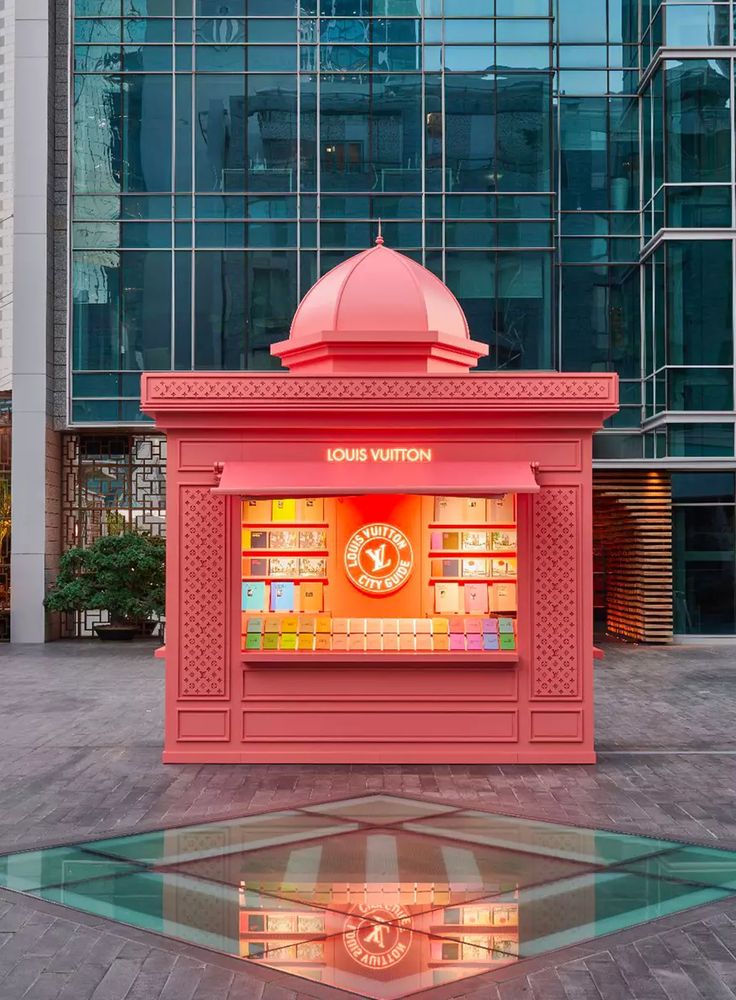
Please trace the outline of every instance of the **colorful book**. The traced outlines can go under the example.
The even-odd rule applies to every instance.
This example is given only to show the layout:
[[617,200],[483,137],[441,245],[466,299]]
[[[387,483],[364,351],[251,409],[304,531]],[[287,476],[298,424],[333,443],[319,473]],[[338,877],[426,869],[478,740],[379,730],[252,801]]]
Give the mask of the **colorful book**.
[[300,583],[299,588],[299,609],[303,612],[319,612],[323,610],[323,583]]
[[338,634],[347,634],[348,630],[348,618],[334,618],[332,621],[332,629],[333,635]]
[[341,633],[339,634],[333,634],[332,639],[332,651],[346,651],[348,647],[348,638],[347,633]]
[[280,621],[281,633],[298,632],[298,616],[287,615],[282,617]]
[[399,627],[399,623],[398,619],[392,618],[387,618],[382,620],[382,631],[384,636],[391,634],[398,634]]
[[380,651],[382,648],[381,634],[370,633],[365,636],[365,647],[366,651]]
[[428,618],[419,618],[415,620],[415,631],[417,635],[422,634],[431,634],[432,630],[432,621]]
[[264,620],[264,632],[269,633],[279,633],[280,631],[281,619],[276,616],[267,616]]
[[264,530],[250,530],[250,549],[268,548],[269,540],[269,533]]
[[279,650],[291,651],[297,649],[297,634],[292,632],[293,633],[281,633],[279,641]]
[[326,537],[326,532],[322,529],[301,529],[298,534],[299,542],[298,542],[300,550],[325,550],[327,546]]
[[365,621],[365,628],[366,634],[375,634],[380,635],[382,632],[382,620],[379,618],[367,618]]
[[485,633],[482,635],[483,645],[483,650],[488,651],[499,650],[499,635],[496,633]]
[[295,611],[295,585],[293,581],[275,581],[271,584],[270,607],[270,611]]
[[398,638],[399,640],[399,651],[415,651],[415,637],[412,631],[412,634],[405,633],[401,633]]
[[482,618],[468,617],[465,621],[465,631],[467,635],[474,634],[482,634]]
[[256,633],[260,634],[263,630],[264,619],[260,617],[249,617],[247,621],[247,626],[246,631],[249,633]]
[[313,632],[299,632],[297,648],[301,651],[313,651],[314,647],[314,641],[315,637]]
[[241,530],[241,546],[242,550],[247,550],[251,548],[251,530],[246,528]]
[[263,637],[263,649],[266,650],[274,651],[278,649],[279,637],[279,632],[266,632]]
[[262,647],[262,637],[260,633],[249,633],[245,636],[246,640],[245,646],[246,650],[260,650]]
[[262,611],[266,610],[266,586],[264,582],[252,581],[244,581],[242,584],[242,604],[241,606],[243,611]]
[[243,520],[253,522],[265,522],[271,520],[271,502],[267,500],[260,500],[253,498],[246,498],[243,502]]
[[332,619],[328,616],[317,616],[315,623],[315,630],[317,633],[330,634],[332,631]]
[[441,572],[441,577],[458,577],[460,573],[460,559],[445,559],[440,562],[442,567]]
[[270,530],[269,547],[276,550],[294,550],[298,548],[299,540],[299,535],[296,530],[288,529]]
[[481,552],[486,551],[488,544],[488,534],[484,531],[463,531],[461,534],[461,546],[463,551],[472,551]]
[[402,618],[398,620],[398,630],[400,635],[414,635],[415,631],[415,620],[412,618]]
[[306,498],[296,501],[296,512],[300,521],[310,523],[322,521],[324,518],[324,502],[323,498]]
[[492,633],[498,634],[498,622],[497,618],[487,617],[482,619],[482,629],[483,633],[491,634]]
[[517,588],[515,583],[495,583],[492,588],[495,593],[495,610],[502,612],[517,611]]
[[326,558],[316,557],[302,557],[299,561],[299,575],[302,577],[325,577],[327,570]]
[[350,618],[348,621],[348,632],[352,635],[357,634],[364,635],[366,631],[366,618]]
[[317,633],[315,636],[315,651],[324,651],[332,649],[332,639],[331,635],[323,633]]
[[486,500],[483,498],[464,498],[463,503],[463,515],[461,519],[465,522],[475,524],[486,522]]
[[501,633],[499,637],[501,650],[515,650],[516,646],[516,636],[512,633]]
[[292,522],[296,521],[296,505],[297,503],[295,499],[277,499],[272,501],[271,506],[271,519],[275,522]]
[[315,616],[308,614],[300,614],[298,617],[298,631],[300,634],[305,633],[315,633]]
[[443,583],[435,585],[435,606],[434,610],[439,614],[455,614],[459,612],[460,608],[460,594],[459,583]]
[[433,634],[433,647],[435,651],[441,651],[439,652],[449,651],[449,635],[445,634]]
[[457,531],[446,531],[442,533],[442,549],[448,551],[458,551],[460,546],[460,533]]
[[430,546],[431,550],[435,551],[440,550],[443,546],[443,534],[441,531],[433,530],[430,535]]
[[462,576],[465,578],[485,578],[488,574],[488,560],[479,558],[462,559]]
[[466,647],[465,646],[466,638],[464,634],[455,633],[451,633],[449,637],[449,647],[451,651],[464,651]]
[[384,633],[382,642],[383,642],[383,651],[399,651],[399,637],[397,633]]
[[450,618],[449,623],[449,630],[450,634],[465,634],[465,618],[458,616]]
[[250,564],[249,574],[253,576],[268,576],[268,560],[264,558],[253,558],[249,560]]
[[488,521],[493,524],[512,524],[515,522],[514,501],[514,494],[506,494],[506,495],[490,498],[487,502]]
[[417,634],[415,640],[415,648],[417,652],[424,651],[432,651],[433,647],[432,638],[431,634]]
[[274,557],[269,560],[270,576],[277,578],[294,578],[298,576],[299,570],[299,560],[295,557]]
[[515,529],[509,529],[505,530],[491,531],[491,549],[494,551],[515,551],[517,546],[517,533]]
[[464,594],[464,602],[465,612],[470,614],[482,615],[488,613],[488,585],[484,583],[479,584],[465,584],[463,588]]
[[513,634],[515,625],[514,619],[506,617],[501,617],[498,619],[499,633]]
[[434,518],[437,523],[457,523],[462,521],[463,503],[462,498],[456,497],[436,496],[434,507]]
[[482,640],[483,636],[479,633],[475,633],[466,635],[466,649],[469,651],[481,651],[483,647]]
[[449,634],[449,621],[447,618],[437,617],[432,620],[432,630],[434,635],[443,634]]

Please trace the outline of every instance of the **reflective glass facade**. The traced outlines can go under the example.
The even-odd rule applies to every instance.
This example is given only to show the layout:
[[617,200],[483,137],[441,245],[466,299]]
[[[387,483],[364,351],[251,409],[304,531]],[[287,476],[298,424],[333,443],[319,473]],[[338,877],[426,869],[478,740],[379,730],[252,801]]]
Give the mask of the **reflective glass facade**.
[[736,211],[734,100],[734,12],[730,3],[622,0],[74,0],[71,123],[73,137],[69,384],[69,421],[77,427],[144,423],[138,408],[140,370],[272,368],[269,345],[284,336],[300,297],[323,272],[372,243],[380,218],[387,243],[420,261],[444,280],[461,300],[474,338],[490,344],[490,368],[618,371],[622,409],[596,441],[597,460],[664,464],[734,459],[734,286]]

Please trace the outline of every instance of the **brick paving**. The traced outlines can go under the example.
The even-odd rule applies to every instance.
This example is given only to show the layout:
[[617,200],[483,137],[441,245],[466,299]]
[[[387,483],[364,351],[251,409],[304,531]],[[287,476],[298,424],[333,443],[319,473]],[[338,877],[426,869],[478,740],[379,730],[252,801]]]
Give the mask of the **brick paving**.
[[[599,764],[595,767],[487,766],[161,766],[162,668],[150,645],[112,646],[91,642],[20,648],[6,647],[0,651],[0,852],[287,807],[374,792],[386,792],[519,815],[649,834],[736,849],[736,654],[730,647],[679,647],[652,649],[609,645],[597,681]],[[0,1000],[293,1000],[347,996],[336,991],[70,910],[0,890]],[[736,997],[736,898],[689,911],[637,928],[430,992],[438,1000],[718,1000]]]

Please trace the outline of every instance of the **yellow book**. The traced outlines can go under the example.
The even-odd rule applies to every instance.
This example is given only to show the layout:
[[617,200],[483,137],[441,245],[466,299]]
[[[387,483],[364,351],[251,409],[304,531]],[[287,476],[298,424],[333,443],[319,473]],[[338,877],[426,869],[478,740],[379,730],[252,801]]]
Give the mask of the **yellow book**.
[[241,531],[241,544],[242,550],[249,550],[251,546],[251,533],[250,529],[243,528]]
[[317,633],[315,636],[315,650],[322,651],[331,650],[332,646],[332,639],[331,635],[323,633]]
[[290,633],[282,633],[280,637],[279,648],[282,650],[296,650],[297,646],[297,637],[296,633],[292,632]]
[[301,651],[312,651],[314,648],[314,643],[315,637],[313,632],[304,633],[300,632],[298,638],[298,649]]
[[281,633],[296,633],[298,628],[298,620],[297,616],[284,616],[281,620],[280,624],[281,626]]
[[449,634],[449,619],[440,617],[432,619],[432,630],[435,635],[440,634]]
[[296,499],[277,499],[272,501],[271,508],[271,519],[275,522],[294,522],[296,519]]
[[330,616],[317,616],[315,626],[317,633],[323,633],[330,634],[332,630],[332,622]]
[[298,622],[299,633],[315,633],[315,619],[314,615],[304,614],[299,616]]
[[302,612],[319,612],[323,610],[323,583],[301,583],[299,586],[299,607]]

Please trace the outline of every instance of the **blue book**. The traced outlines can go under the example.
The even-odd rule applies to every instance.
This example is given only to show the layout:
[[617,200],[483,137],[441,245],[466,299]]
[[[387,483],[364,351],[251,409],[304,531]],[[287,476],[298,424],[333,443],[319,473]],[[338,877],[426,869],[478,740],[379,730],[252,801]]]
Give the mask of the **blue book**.
[[271,593],[270,602],[270,609],[272,612],[281,611],[295,611],[295,605],[296,594],[294,582],[288,581],[272,581],[270,589]]
[[264,582],[244,581],[242,584],[242,611],[265,611],[266,592]]
[[487,651],[495,650],[499,650],[499,635],[494,633],[484,633],[482,637],[483,639],[483,649]]

